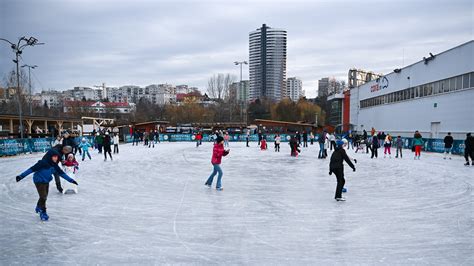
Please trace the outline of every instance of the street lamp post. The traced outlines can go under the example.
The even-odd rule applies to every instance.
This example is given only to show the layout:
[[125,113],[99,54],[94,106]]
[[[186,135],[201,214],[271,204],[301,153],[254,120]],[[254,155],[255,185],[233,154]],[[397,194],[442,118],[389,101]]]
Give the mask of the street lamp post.
[[[239,90],[239,94],[242,90],[242,68],[243,64],[247,65],[249,63],[246,61],[235,61],[234,64],[236,65],[240,65],[240,75]],[[244,119],[244,123],[247,124],[247,99],[244,99],[243,104],[244,104],[245,114],[243,117]],[[241,117],[242,115],[242,102],[241,104]]]
[[29,89],[29,109],[30,117],[32,114],[32,95],[31,78],[31,71],[32,67],[34,69],[39,66],[35,65],[33,65],[33,66],[25,64],[25,65],[22,66],[22,68],[24,67],[28,67],[28,71]]
[[45,43],[38,43],[37,39],[33,37],[27,38],[23,36],[23,37],[19,38],[18,42],[16,44],[11,42],[8,40],[1,38],[0,39],[1,40],[9,43],[12,49],[16,56],[17,57],[13,61],[16,65],[17,90],[16,94],[17,94],[19,109],[20,132],[20,136],[23,140],[24,131],[23,128],[21,98],[20,78],[19,69],[19,58],[22,53],[24,48],[28,46],[30,46],[41,45]]

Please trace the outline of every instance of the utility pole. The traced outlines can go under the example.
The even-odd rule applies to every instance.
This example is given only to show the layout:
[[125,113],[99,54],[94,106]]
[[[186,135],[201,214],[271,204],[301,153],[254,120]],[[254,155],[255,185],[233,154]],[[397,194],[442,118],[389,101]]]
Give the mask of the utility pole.
[[34,69],[39,66],[36,65],[32,66],[26,64],[21,67],[28,67],[28,71],[29,89],[29,111],[30,117],[32,114],[32,95],[31,78],[31,71],[32,67]]
[[[249,63],[246,61],[235,61],[234,64],[236,65],[240,65],[240,74],[239,91],[239,95],[242,91],[242,68],[243,64],[247,65]],[[247,126],[247,100],[249,99],[244,99],[242,102],[242,99],[240,105],[241,115],[242,118],[242,104],[244,107],[245,114],[243,116],[244,122]]]
[[[24,48],[28,46],[30,46],[41,45],[45,43],[38,43],[37,39],[33,37],[27,38],[23,36],[23,37],[19,38],[18,43],[16,44],[9,41],[5,39],[1,38],[0,39],[1,40],[9,43],[12,49],[16,56],[16,59],[12,61],[16,64],[17,91],[16,93],[17,95],[19,112],[20,134],[20,138],[23,139],[24,135],[23,121],[21,120],[23,119],[22,115],[21,94],[20,82],[19,63],[19,57],[22,53]],[[21,43],[24,42],[23,44]]]

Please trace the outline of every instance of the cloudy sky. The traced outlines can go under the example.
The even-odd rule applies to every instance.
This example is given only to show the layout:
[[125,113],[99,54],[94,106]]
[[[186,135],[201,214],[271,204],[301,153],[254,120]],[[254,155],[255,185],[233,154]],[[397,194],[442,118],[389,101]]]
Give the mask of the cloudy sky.
[[[133,84],[142,86],[161,83],[186,84],[206,90],[207,79],[215,73],[231,73],[239,76],[239,69],[232,63],[237,60],[248,60],[248,33],[265,23],[271,27],[286,29],[288,33],[288,44],[287,77],[297,76],[302,79],[307,97],[316,96],[317,80],[327,76],[346,79],[348,69],[354,67],[386,73],[396,68],[418,61],[430,52],[437,53],[473,39],[474,11],[472,1],[467,0],[423,1],[394,0],[384,1],[236,1],[229,0],[167,1],[121,0],[117,1],[79,0],[0,0],[0,38],[17,41],[19,36],[34,36],[46,45],[26,48],[22,57],[23,63],[39,65],[32,76],[36,91],[52,88],[62,90],[78,86],[91,86],[106,83],[107,87]],[[11,61],[14,55],[5,43],[0,42],[0,74],[2,78],[15,66]],[[244,79],[248,78],[248,68],[244,69]]]

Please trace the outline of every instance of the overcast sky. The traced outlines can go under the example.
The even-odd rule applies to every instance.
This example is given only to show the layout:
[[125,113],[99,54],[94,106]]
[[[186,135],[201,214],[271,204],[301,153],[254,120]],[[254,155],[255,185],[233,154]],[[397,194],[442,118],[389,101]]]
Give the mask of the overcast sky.
[[[33,36],[44,42],[43,46],[27,47],[22,55],[23,63],[39,65],[32,76],[36,91],[52,88],[62,90],[80,86],[94,86],[104,82],[107,86],[138,85],[143,86],[162,83],[194,85],[205,91],[208,78],[216,73],[231,73],[238,77],[240,70],[232,63],[237,60],[248,60],[248,34],[265,23],[271,27],[284,29],[288,31],[287,64],[287,77],[297,76],[302,79],[306,96],[315,97],[317,88],[317,80],[326,76],[347,79],[348,68],[354,67],[385,73],[420,60],[430,52],[437,53],[473,39],[474,11],[472,1],[449,0],[443,1],[258,1],[153,1],[41,0],[0,0],[0,38],[17,41],[20,36]],[[11,60],[14,55],[6,43],[0,42],[0,74],[4,77],[14,66]],[[244,70],[244,79],[248,78],[247,66]]]

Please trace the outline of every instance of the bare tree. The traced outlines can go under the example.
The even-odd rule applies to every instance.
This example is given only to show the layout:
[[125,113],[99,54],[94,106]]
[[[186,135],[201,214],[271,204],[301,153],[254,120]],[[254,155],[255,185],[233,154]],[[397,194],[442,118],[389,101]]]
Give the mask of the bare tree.
[[219,73],[218,75],[214,74],[208,81],[208,92],[210,97],[213,98],[220,100],[227,98],[229,93],[229,88],[231,84],[235,81],[235,76],[228,74]]

